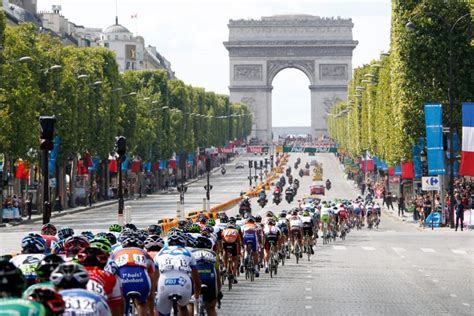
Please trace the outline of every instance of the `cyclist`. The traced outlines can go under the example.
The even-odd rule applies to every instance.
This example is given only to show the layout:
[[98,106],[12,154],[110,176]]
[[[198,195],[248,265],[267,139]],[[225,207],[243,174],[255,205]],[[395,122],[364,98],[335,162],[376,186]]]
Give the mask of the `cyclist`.
[[66,316],[74,316],[78,315],[85,316],[110,316],[111,313],[106,301],[102,296],[86,289],[89,279],[88,273],[83,266],[72,262],[60,264],[51,274],[51,280],[61,295],[66,303],[66,309],[63,315]]
[[[252,249],[254,267],[255,269],[255,277],[259,277],[258,253],[259,249],[258,238],[258,229],[255,223],[255,220],[251,215],[248,219],[246,224],[242,228],[243,242],[244,246],[250,244]],[[243,273],[243,265],[241,268],[241,273]],[[246,258],[246,260],[250,260],[250,258]]]
[[221,233],[221,238],[223,242],[223,246],[224,254],[223,258],[224,260],[224,266],[225,268],[229,267],[229,260],[231,263],[231,271],[226,271],[231,274],[234,284],[238,283],[237,278],[237,266],[238,256],[240,256],[241,246],[241,239],[240,235],[238,231],[233,223],[228,223],[226,228]]
[[[279,221],[278,219],[277,225],[282,235],[282,245],[284,245],[285,249],[285,251],[288,251],[288,244],[287,246],[289,231],[289,223],[286,217],[287,215],[285,211],[282,211],[280,214]],[[284,253],[281,254],[284,255]],[[283,246],[282,249],[283,251]]]
[[83,250],[89,246],[89,243],[85,236],[71,236],[66,239],[64,243],[64,250],[68,258],[69,257],[75,257],[79,252]]
[[[289,219],[290,237],[292,249],[293,253],[295,249],[295,242],[297,242],[301,250],[302,248],[303,250],[302,238],[303,240],[303,224],[301,218],[298,214],[298,210],[293,210],[292,214]],[[300,258],[302,258],[302,252],[300,252]]]
[[180,297],[177,302],[180,315],[189,315],[187,305],[191,299],[193,288],[195,299],[199,298],[201,287],[198,271],[196,268],[196,263],[190,251],[185,248],[186,244],[186,238],[183,232],[178,230],[174,230],[168,233],[168,245],[162,249],[154,261],[157,266],[159,271],[158,288],[158,292],[156,302],[156,308],[160,314],[170,314],[172,307],[172,302],[169,297],[173,295],[179,295]]
[[43,238],[46,242],[46,244],[48,251],[51,249],[52,243],[58,239],[56,236],[57,232],[57,228],[52,224],[50,223],[46,223],[48,224],[43,225],[41,229],[41,234]]
[[203,301],[206,309],[207,315],[212,316],[217,315],[215,307],[218,299],[222,298],[221,286],[222,287],[218,263],[217,254],[212,250],[213,244],[211,240],[205,237],[201,236],[196,239],[196,248],[192,250],[192,255],[196,262],[196,267],[198,271],[200,280],[205,287],[202,288]]
[[[150,257],[154,260],[158,254],[164,246],[164,240],[158,235],[150,235],[144,242],[144,247]],[[154,301],[156,296],[156,292],[158,277],[158,270],[156,269],[151,279],[151,284],[152,282],[151,289],[152,289],[148,300],[148,305],[150,309],[148,314],[153,315],[154,313]]]
[[137,232],[130,232],[124,236],[121,242],[122,248],[116,250],[112,253],[111,258],[118,266],[118,273],[122,283],[123,295],[126,300],[125,310],[128,310],[129,306],[129,293],[133,292],[140,294],[133,300],[139,314],[145,316],[147,313],[147,301],[150,294],[151,286],[151,282],[150,278],[154,273],[154,266],[153,261],[143,248],[144,244]]
[[162,231],[161,226],[156,224],[151,224],[153,225],[148,226],[147,231],[149,235],[154,235],[161,236]]
[[42,259],[38,264],[36,268],[36,272],[37,278],[36,283],[28,287],[23,293],[23,298],[27,299],[30,294],[37,288],[44,288],[55,289],[54,284],[50,281],[50,277],[52,272],[58,266],[62,263],[64,263],[64,259],[56,254],[49,254]]
[[89,274],[89,280],[87,284],[87,289],[104,297],[107,301],[109,307],[113,316],[119,316],[123,315],[123,300],[120,281],[115,275],[104,270],[104,268],[108,261],[108,253],[99,248],[93,247],[89,247],[82,250],[78,253],[78,260],[80,264],[82,264]]
[[311,254],[314,254],[313,243],[313,231],[315,224],[314,225],[314,220],[309,211],[305,210],[303,213],[301,218],[303,229],[304,243],[308,242],[310,249]]
[[0,314],[15,315],[46,316],[46,310],[44,306],[39,303],[20,298],[23,290],[25,289],[27,283],[25,277],[19,268],[18,268],[12,263],[6,260],[0,260]]
[[33,292],[28,295],[27,299],[41,304],[45,307],[48,316],[60,316],[64,314],[65,308],[65,302],[60,294],[53,289],[49,288],[36,288]]
[[270,243],[273,243],[273,250],[272,248],[273,253],[278,253],[280,248],[281,236],[280,230],[278,228],[275,224],[274,218],[268,218],[266,225],[264,227],[263,231],[265,239],[264,248],[265,252],[264,256],[265,266],[265,273],[269,273],[269,264],[270,258]]
[[[258,245],[262,245],[259,249],[258,257],[259,259],[259,266],[263,268],[264,252],[264,247],[263,247],[265,239],[264,232],[263,234],[264,225],[262,222],[262,218],[260,215],[256,215],[258,216],[255,216],[255,224],[257,228],[257,231]],[[273,213],[269,210],[266,214],[265,223],[270,217],[267,216],[273,216]]]
[[22,249],[20,254],[14,257],[10,260],[13,264],[21,270],[27,281],[28,286],[36,283],[37,275],[36,268],[37,270],[38,265],[45,256],[46,244],[45,240],[39,235],[34,233],[30,233],[22,239],[21,244]]
[[338,214],[339,220],[339,229],[342,235],[343,231],[345,234],[345,225],[347,221],[348,217],[348,212],[344,204],[341,204],[339,210]]

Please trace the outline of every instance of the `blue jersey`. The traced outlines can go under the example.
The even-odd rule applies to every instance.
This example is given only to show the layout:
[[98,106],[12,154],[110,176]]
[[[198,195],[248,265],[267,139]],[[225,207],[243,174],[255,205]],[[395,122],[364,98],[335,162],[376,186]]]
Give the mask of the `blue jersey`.
[[85,289],[70,289],[66,290],[60,291],[60,293],[64,299],[66,308],[63,316],[110,316],[111,314],[109,307],[106,301],[103,297],[98,294],[89,291]]

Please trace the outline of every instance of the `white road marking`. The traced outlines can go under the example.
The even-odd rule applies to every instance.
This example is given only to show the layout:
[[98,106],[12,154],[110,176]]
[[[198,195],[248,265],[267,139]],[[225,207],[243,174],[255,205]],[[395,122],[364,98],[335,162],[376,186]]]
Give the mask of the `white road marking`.
[[305,299],[310,300],[313,298],[310,296],[306,296]]
[[312,289],[310,288],[305,288],[306,291],[312,291]]
[[428,253],[434,253],[435,251],[434,249],[430,248],[420,248],[423,252]]
[[307,306],[306,304],[305,309],[312,309],[312,306],[308,305]]
[[389,233],[393,233],[397,231],[393,230],[388,230],[385,232]]
[[368,247],[364,246],[366,247],[362,246],[362,250],[363,249],[367,251],[373,251],[376,249],[373,247]]
[[338,250],[344,250],[348,249],[344,246],[335,246],[337,245],[333,246],[333,249]]
[[431,280],[435,283],[438,283],[440,281],[436,279]]
[[453,249],[452,252],[456,254],[460,254],[467,255],[467,252],[465,250]]
[[424,270],[422,269],[418,269],[419,272],[424,272]]
[[430,277],[430,275],[429,274],[425,274],[425,277]]
[[405,248],[397,247],[392,247],[392,249],[396,252],[405,252],[406,250]]
[[471,305],[468,303],[463,303],[461,304],[468,307]]
[[458,296],[455,294],[450,294],[450,297],[454,298]]
[[306,284],[311,284],[313,282],[309,281],[305,281]]

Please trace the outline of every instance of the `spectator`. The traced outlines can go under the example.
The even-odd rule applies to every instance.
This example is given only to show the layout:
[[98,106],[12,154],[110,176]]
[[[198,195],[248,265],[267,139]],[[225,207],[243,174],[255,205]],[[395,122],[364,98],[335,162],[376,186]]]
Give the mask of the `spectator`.
[[429,196],[430,195],[426,195],[425,199],[424,197],[423,208],[423,221],[424,227],[426,224],[426,220],[427,218],[431,212],[432,211],[431,200]]
[[401,212],[403,218],[404,215],[405,207],[405,198],[402,196],[400,196],[398,200],[398,215],[399,217]]
[[29,221],[30,219],[31,221],[32,209],[32,200],[31,195],[28,195],[26,202],[26,208]]
[[389,190],[387,193],[386,199],[387,209],[389,209],[391,208],[393,211],[394,209],[392,202],[393,196],[392,198],[392,194]]
[[386,195],[387,193],[385,188],[384,186],[381,193],[383,201],[382,202],[382,206],[385,205],[387,205],[388,208],[388,205],[386,203]]
[[457,231],[459,223],[460,220],[460,223],[461,231],[463,231],[464,211],[465,206],[462,202],[462,200],[458,199],[457,199],[455,203],[456,219],[455,231]]

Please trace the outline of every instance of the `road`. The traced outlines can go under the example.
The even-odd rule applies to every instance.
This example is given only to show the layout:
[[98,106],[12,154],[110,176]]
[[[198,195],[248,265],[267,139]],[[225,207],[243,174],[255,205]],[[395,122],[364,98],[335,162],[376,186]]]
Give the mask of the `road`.
[[[297,265],[293,259],[279,269],[277,276],[272,279],[264,273],[252,283],[242,279],[230,292],[224,288],[224,297],[219,315],[441,315],[474,315],[474,236],[472,231],[456,232],[448,229],[424,230],[384,214],[379,230],[352,231],[345,241],[339,241],[324,246],[318,243],[315,254],[310,262],[304,260]],[[133,208],[133,222],[140,226],[156,222],[158,217],[174,215],[178,195],[158,195],[127,203]],[[237,160],[245,162],[245,169],[236,170],[229,165],[227,175],[213,174],[211,182],[214,186],[210,199],[215,203],[238,196],[242,188],[248,188],[247,156]],[[355,198],[357,193],[352,185],[344,179],[342,169],[332,154],[319,154],[314,157],[299,155],[304,162],[314,158],[323,163],[324,177],[332,179],[333,187],[327,194],[327,198]],[[59,225],[69,225],[80,231],[86,229],[96,231],[107,228],[110,223],[116,221],[116,207],[107,207],[102,209],[84,212],[59,218],[54,222]],[[24,232],[39,229],[40,223],[4,228],[0,233],[2,240],[1,252],[17,250],[19,240]],[[200,181],[190,186],[185,201],[188,209],[201,207],[204,194],[204,182]],[[253,213],[263,215],[267,210],[278,211],[293,207],[283,201],[279,206],[267,205],[263,210],[253,201]],[[297,200],[308,193],[308,187],[311,182],[310,177],[303,177]],[[290,162],[291,167],[298,155],[292,155]],[[228,212],[236,215],[237,207]]]

